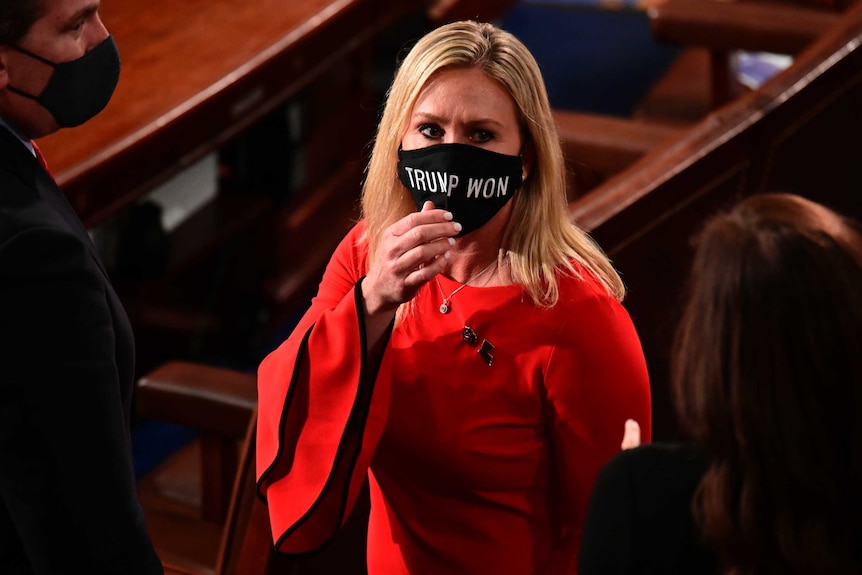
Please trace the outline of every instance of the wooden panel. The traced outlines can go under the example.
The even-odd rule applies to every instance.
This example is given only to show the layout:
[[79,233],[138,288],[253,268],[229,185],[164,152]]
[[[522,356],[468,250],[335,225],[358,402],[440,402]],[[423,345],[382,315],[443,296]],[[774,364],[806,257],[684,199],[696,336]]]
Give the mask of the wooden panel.
[[768,51],[786,54],[796,54],[838,22],[839,14],[827,11],[787,5],[781,6],[768,2],[731,2],[716,0],[683,0],[657,3],[649,9],[654,36],[658,41],[675,43],[687,46],[701,46],[716,50],[736,50]]
[[652,4],[648,9],[653,38],[657,41],[686,47],[675,63],[652,88],[638,107],[636,115],[662,121],[685,122],[700,120],[709,112],[750,90],[739,81],[731,55],[736,50],[762,51],[794,55],[837,24],[840,16],[835,5],[831,11],[822,3],[799,2],[796,6],[771,0],[738,1],[702,0],[663,0]]
[[101,9],[104,22],[117,41],[123,63],[115,97],[101,114],[80,128],[63,130],[39,141],[56,178],[87,225],[92,226],[218,146],[278,106],[341,58],[414,7],[396,0],[249,0],[230,2],[222,0],[146,1],[113,0],[104,2]]
[[666,124],[648,121],[633,121],[616,117],[554,109],[553,114],[559,136],[562,141],[568,169],[568,192],[570,201],[629,166],[644,155],[680,135],[682,129]]

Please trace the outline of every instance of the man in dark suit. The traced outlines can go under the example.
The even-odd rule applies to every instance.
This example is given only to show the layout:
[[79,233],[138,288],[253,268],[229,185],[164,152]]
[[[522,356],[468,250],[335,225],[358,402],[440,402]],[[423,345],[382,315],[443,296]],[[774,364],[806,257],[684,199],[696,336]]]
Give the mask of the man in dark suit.
[[110,98],[120,74],[117,48],[98,15],[99,0],[0,0],[0,572],[4,575],[80,573],[126,575],[163,573],[162,567],[150,541],[137,497],[130,451],[129,421],[134,372],[134,343],[129,321],[84,226],[45,168],[33,140],[65,127],[79,125],[103,109]]

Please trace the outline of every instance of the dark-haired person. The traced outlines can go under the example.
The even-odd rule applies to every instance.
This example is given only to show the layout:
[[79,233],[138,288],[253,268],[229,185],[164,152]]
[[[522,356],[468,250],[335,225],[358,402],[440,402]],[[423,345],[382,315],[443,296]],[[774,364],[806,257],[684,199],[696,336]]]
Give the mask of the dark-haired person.
[[627,418],[641,418],[649,436],[650,392],[641,343],[622,304],[623,283],[603,252],[567,218],[564,159],[537,64],[525,47],[514,36],[486,23],[457,22],[428,33],[412,49],[398,68],[381,121],[362,193],[363,219],[345,238],[331,260],[312,306],[290,337],[264,360],[259,370],[258,472],[260,492],[267,498],[276,546],[281,552],[309,552],[327,543],[346,516],[367,476],[371,484],[371,510],[367,548],[369,575],[560,575],[574,572],[581,522],[596,473],[620,448],[616,434]]
[[134,371],[134,342],[128,320],[82,223],[45,168],[33,141],[63,127],[80,125],[105,107],[118,80],[120,63],[116,45],[98,16],[99,0],[0,0],[0,572],[4,575],[50,575],[85,573],[92,575],[152,575],[164,572],[146,532],[142,510],[136,497],[129,436],[129,417]]
[[676,337],[672,358],[673,390],[681,423],[691,439],[691,445],[652,444],[621,452],[603,469],[596,484],[585,525],[578,575],[722,574],[745,575],[800,574],[832,575],[862,573],[862,294],[862,237],[856,224],[821,205],[788,193],[752,196],[711,220],[702,231],[690,276],[690,293]]

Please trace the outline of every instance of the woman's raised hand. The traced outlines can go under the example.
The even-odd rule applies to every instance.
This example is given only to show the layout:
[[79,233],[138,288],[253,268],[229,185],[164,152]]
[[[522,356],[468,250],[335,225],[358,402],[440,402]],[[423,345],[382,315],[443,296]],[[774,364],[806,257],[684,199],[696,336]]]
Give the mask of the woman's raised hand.
[[408,301],[414,297],[419,288],[444,270],[447,264],[449,250],[454,244],[452,237],[461,230],[461,225],[452,221],[452,213],[435,207],[429,200],[423,206],[422,211],[412,213],[393,224],[384,231],[375,261],[362,284],[362,288],[367,314],[374,315],[380,312],[396,310],[399,305]]

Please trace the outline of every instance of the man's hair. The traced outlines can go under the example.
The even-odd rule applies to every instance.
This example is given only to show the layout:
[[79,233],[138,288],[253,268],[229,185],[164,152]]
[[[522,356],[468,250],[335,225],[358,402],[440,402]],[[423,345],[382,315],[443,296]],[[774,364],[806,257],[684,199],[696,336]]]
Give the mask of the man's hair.
[[43,0],[0,0],[0,45],[15,45],[25,36],[35,21],[41,17],[44,9]]
[[695,498],[694,513],[704,534],[719,553],[730,572],[742,574],[802,573],[830,574],[860,572],[858,541],[862,527],[862,378],[862,240],[855,223],[816,203],[791,194],[762,194],[745,199],[732,210],[714,217],[701,233],[690,276],[690,293],[673,349],[673,390],[683,427],[705,451],[710,463]]

